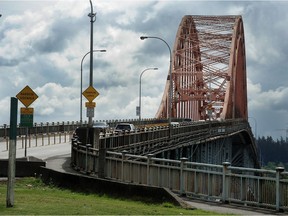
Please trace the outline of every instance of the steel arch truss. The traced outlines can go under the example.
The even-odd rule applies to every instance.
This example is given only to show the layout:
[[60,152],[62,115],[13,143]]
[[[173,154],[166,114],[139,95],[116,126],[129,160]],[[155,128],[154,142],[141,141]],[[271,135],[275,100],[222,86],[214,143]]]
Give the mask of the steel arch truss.
[[[174,46],[172,57],[172,78],[173,88],[171,118],[190,118],[194,120],[219,119],[248,118],[247,109],[246,63],[245,56],[245,47],[243,23],[241,16],[194,16],[188,15],[183,17],[178,29]],[[156,115],[157,118],[167,118],[169,113],[167,109],[170,85],[167,81],[162,100],[158,111]]]

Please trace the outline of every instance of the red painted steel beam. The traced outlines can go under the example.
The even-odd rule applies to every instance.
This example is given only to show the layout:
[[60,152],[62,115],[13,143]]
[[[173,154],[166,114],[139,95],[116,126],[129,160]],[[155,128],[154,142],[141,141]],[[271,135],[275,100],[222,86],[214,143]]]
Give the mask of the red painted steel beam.
[[[248,118],[247,107],[246,61],[243,22],[241,16],[194,16],[188,15],[183,17],[177,32],[172,55],[172,80],[173,86],[172,107],[171,118],[190,118],[194,120],[219,119],[223,119]],[[167,118],[168,114],[167,106],[168,102],[170,83],[167,81],[162,100],[156,115],[157,118]]]

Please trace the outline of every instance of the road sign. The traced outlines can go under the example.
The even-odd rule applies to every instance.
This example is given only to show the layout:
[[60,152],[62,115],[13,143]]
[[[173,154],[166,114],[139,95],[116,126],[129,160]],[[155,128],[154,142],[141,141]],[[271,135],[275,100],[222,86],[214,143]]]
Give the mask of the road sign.
[[86,102],[85,105],[87,108],[92,108],[96,107],[96,103],[94,102]]
[[99,94],[96,89],[92,86],[90,86],[82,93],[89,102],[92,102]]
[[38,96],[28,85],[22,89],[16,96],[22,103],[22,104],[27,107],[26,108],[35,101],[38,97]]
[[27,115],[33,115],[34,111],[34,108],[27,108],[21,107],[20,110],[20,114]]
[[20,110],[20,126],[23,127],[33,127],[33,118],[34,108],[26,108],[22,107]]
[[87,107],[87,117],[94,117],[94,107],[92,108]]
[[138,106],[136,106],[136,116],[140,116],[140,107]]

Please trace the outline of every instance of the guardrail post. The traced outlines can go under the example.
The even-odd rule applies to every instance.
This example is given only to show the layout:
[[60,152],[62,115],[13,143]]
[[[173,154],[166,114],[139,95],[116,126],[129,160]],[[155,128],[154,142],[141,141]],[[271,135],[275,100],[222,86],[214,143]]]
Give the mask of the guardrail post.
[[93,145],[89,144],[86,144],[86,154],[85,167],[86,174],[89,174],[88,169],[88,149]]
[[98,167],[98,177],[101,178],[105,178],[106,168],[106,147],[105,142],[103,142],[101,143],[102,140],[99,139],[99,130],[97,136],[97,140],[96,142],[98,143],[99,149]]
[[231,165],[230,162],[223,162],[223,171],[222,188],[222,202],[224,203],[228,203],[228,194],[229,184],[228,177],[225,176],[227,175],[229,171],[228,172],[228,167]]
[[150,165],[152,164],[152,160],[150,159],[155,155],[151,154],[148,154],[147,157],[147,185],[150,185],[151,184],[150,179]]
[[76,153],[76,169],[78,172],[81,168],[82,169],[81,165],[80,165],[83,160],[84,159],[80,158],[80,145],[82,145],[82,142],[81,142],[77,140],[77,146],[76,150],[77,148]]
[[181,160],[180,175],[180,195],[183,196],[184,196],[185,192],[185,188],[186,184],[185,183],[184,168],[186,168],[185,163],[185,162],[189,161],[187,160],[189,159],[184,157],[179,160]]
[[280,211],[281,202],[280,195],[281,197],[280,186],[280,180],[281,174],[284,170],[284,167],[276,167],[276,210],[279,211]]
[[122,156],[121,171],[121,179],[124,183],[124,162],[126,159],[126,154],[129,152],[127,150],[123,150],[122,152]]

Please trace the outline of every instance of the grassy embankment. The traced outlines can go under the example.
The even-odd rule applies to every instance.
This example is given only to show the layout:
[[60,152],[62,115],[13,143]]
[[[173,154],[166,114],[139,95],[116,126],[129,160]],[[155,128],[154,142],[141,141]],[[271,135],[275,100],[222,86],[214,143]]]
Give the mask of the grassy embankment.
[[89,194],[80,193],[58,188],[51,185],[45,185],[41,180],[33,178],[24,178],[22,179],[17,179],[16,182],[14,191],[15,193],[14,206],[10,208],[6,208],[6,204],[7,182],[5,181],[0,182],[0,214],[4,215],[77,215],[137,215],[215,215],[215,213],[199,210],[190,210],[177,207],[169,203],[153,204],[145,202],[109,197],[105,195]]

